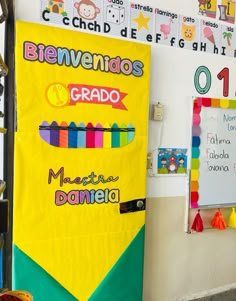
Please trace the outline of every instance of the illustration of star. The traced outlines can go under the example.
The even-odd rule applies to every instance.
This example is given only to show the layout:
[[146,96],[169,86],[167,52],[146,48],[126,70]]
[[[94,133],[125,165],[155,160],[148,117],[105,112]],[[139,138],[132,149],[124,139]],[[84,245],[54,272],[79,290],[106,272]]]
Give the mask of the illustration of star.
[[148,23],[150,20],[150,18],[149,17],[145,17],[142,12],[140,12],[138,17],[132,20],[138,24],[138,31],[140,31],[142,27],[143,27],[148,30],[149,30]]

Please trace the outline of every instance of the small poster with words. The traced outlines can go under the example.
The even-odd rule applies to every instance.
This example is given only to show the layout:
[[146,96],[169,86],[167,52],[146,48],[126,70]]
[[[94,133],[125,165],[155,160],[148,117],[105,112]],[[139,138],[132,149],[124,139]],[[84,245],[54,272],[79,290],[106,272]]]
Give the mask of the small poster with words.
[[170,11],[165,11],[158,8],[156,8],[155,11],[155,41],[156,43],[165,45],[170,46],[176,46],[176,41],[178,29],[179,20],[179,16],[175,13],[169,12]]
[[194,50],[198,50],[199,36],[199,20],[195,18],[181,15],[180,17],[179,15],[179,34],[177,46],[180,48]]
[[201,44],[200,51],[201,51],[214,54],[220,54],[225,55],[224,49],[221,49],[221,29],[220,25],[214,22],[207,21],[203,20],[201,20],[200,26],[201,40]]
[[235,20],[235,1],[233,0],[218,0],[219,18],[219,20],[233,24],[234,24]]
[[110,30],[109,25],[105,23],[103,24],[102,25],[102,20],[101,11],[102,13],[101,5],[101,1],[99,0],[88,1],[84,0],[78,1],[75,0],[73,6],[73,23],[74,27],[79,29],[82,30],[88,30],[94,32],[109,32]]
[[199,9],[198,14],[204,16],[211,18],[216,18],[217,6],[217,0],[198,0],[198,5]]
[[131,38],[139,40],[139,41],[152,42],[153,33],[154,29],[154,13],[153,15],[154,8],[150,7],[151,6],[146,6],[139,4],[134,3],[130,3],[130,22]]
[[221,28],[221,44],[222,50],[226,51],[225,52],[225,55],[231,57],[236,57],[236,41],[235,28],[226,25],[222,25]]
[[104,23],[106,23],[110,30],[109,33],[112,35],[120,37],[129,37],[129,2],[126,0],[119,1],[115,2],[115,4],[109,0],[104,0],[103,3],[103,19]]

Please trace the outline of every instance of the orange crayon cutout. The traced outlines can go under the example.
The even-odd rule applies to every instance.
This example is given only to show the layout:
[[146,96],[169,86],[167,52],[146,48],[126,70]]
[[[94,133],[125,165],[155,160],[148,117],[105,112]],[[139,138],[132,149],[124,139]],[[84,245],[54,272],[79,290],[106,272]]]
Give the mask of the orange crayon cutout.
[[199,187],[199,185],[198,181],[191,181],[191,191],[198,191]]
[[[68,129],[60,129],[59,132],[59,147],[69,148],[68,147]],[[64,128],[68,127],[68,124],[66,122],[62,122],[60,125],[60,127],[66,127]]]
[[220,99],[212,98],[212,107],[214,107],[218,108],[220,105]]

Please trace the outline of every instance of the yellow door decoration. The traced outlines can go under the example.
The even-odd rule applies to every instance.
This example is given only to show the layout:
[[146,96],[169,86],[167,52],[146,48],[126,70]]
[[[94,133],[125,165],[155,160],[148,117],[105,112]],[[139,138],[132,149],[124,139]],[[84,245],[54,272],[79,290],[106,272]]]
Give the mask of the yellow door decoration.
[[142,300],[142,270],[145,212],[147,133],[150,66],[150,46],[31,23],[16,21],[16,88],[17,104],[15,146],[14,223],[13,228],[14,258],[13,267],[14,289],[24,289],[33,294],[35,301],[56,300],[99,300]]

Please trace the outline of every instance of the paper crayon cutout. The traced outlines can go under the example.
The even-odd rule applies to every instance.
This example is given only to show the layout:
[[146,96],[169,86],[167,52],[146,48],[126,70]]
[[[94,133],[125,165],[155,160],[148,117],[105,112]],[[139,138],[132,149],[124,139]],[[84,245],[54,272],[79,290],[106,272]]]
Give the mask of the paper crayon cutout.
[[119,148],[125,146],[133,141],[135,136],[135,129],[130,122],[127,126],[123,123],[120,128],[115,122],[111,127],[107,122],[104,126],[98,123],[94,128],[93,123],[89,123],[85,126],[82,122],[77,126],[73,121],[69,125],[64,121],[59,124],[54,120],[50,125],[44,120],[39,127],[39,134],[42,139],[49,144],[56,147],[67,148]]

